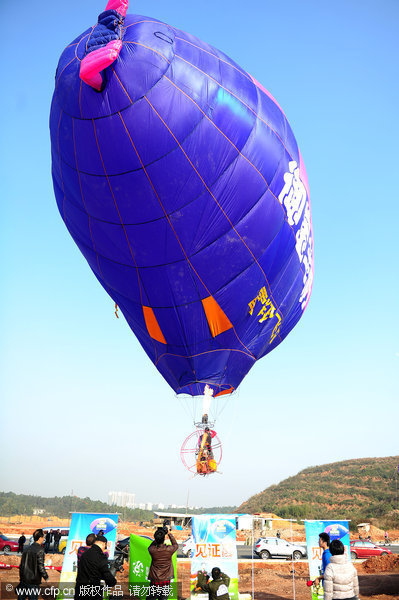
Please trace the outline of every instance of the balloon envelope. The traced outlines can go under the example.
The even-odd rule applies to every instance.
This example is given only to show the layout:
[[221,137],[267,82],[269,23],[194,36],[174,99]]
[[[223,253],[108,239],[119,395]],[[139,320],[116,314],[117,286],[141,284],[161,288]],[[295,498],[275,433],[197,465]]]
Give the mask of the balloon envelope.
[[274,98],[253,78],[225,54],[189,34],[149,17],[129,15],[119,21],[115,44],[122,40],[119,57],[103,71],[97,90],[80,79],[81,61],[89,54],[91,41],[101,39],[98,25],[87,30],[65,48],[58,65],[50,119],[53,182],[59,211],[70,233],[102,286],[117,304],[140,343],[163,377],[177,393],[201,394],[206,383],[213,387],[214,395],[235,390],[255,362],[276,347],[298,322],[309,300],[313,277],[313,248],[308,183],[300,152],[286,117]]

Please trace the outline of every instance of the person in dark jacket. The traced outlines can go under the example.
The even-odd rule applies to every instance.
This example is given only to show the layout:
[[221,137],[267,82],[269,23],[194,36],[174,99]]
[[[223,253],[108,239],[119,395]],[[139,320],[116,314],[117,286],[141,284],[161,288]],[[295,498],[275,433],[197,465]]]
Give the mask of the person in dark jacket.
[[91,533],[87,535],[86,540],[86,546],[80,546],[77,551],[77,564],[79,565],[80,560],[84,552],[90,547],[91,547],[97,538],[96,534],[92,533]]
[[52,540],[53,536],[53,532],[51,529],[49,532],[48,530],[45,536],[45,542],[44,549],[45,553],[48,553]]
[[[170,585],[170,581],[174,575],[172,560],[172,556],[178,550],[178,544],[172,534],[168,532],[168,528],[165,526],[156,530],[154,534],[154,540],[148,548],[151,558],[151,564],[148,577],[152,586],[163,587]],[[150,589],[150,597],[154,599],[157,598],[167,598],[169,594],[164,595],[163,591],[158,594],[152,594]],[[164,543],[167,534],[171,542],[170,546]]]
[[40,590],[40,585],[42,578],[48,580],[48,575],[44,567],[45,553],[42,546],[44,539],[44,533],[42,529],[37,529],[33,534],[33,543],[29,546],[27,550],[23,552],[19,568],[20,579],[18,597],[22,600],[26,598],[30,600],[37,600]]
[[220,568],[214,567],[211,572],[213,580],[209,581],[209,577],[205,571],[199,571],[197,577],[198,587],[207,592],[209,596],[209,600],[230,600],[228,589],[230,582],[230,578],[225,574],[221,572]]
[[54,532],[53,537],[54,541],[53,552],[55,553],[59,553],[59,546],[60,540],[62,536],[59,529],[56,529],[58,530]]
[[107,539],[103,536],[97,536],[92,546],[87,549],[82,555],[78,564],[78,568],[75,591],[75,600],[90,597],[91,600],[95,599],[102,600],[103,592],[101,582],[103,580],[107,586],[112,587],[117,583],[109,568],[107,558],[104,553],[107,546]]
[[24,533],[22,533],[22,534],[18,540],[18,552],[22,554],[23,553],[24,545],[26,541],[26,536],[25,538]]

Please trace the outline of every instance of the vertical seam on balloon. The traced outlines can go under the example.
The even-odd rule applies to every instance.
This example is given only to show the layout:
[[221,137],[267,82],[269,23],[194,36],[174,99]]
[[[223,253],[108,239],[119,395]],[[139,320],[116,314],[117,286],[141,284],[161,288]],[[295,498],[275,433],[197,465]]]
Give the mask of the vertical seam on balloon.
[[96,255],[97,263],[100,275],[104,279],[99,261],[99,257],[95,245],[92,231],[91,226],[91,217],[87,209],[86,204],[84,198],[81,180],[80,172],[78,166],[76,149],[75,134],[75,121],[72,117],[72,122],[73,140],[75,161],[77,174],[78,174],[79,185],[81,198],[88,218],[90,235],[93,247],[93,250]]
[[[148,176],[140,157],[137,151],[125,124],[120,112],[118,113],[120,117],[131,142],[136,153],[149,180],[151,185],[154,190],[154,191],[158,198],[158,196],[152,183]],[[115,74],[120,84],[123,88],[130,101],[131,101],[129,95],[123,86],[123,85],[118,77],[116,73]],[[191,370],[192,370],[195,377],[196,377],[195,371],[191,365],[190,364]],[[186,341],[186,344],[187,348],[189,347]],[[105,171],[105,166],[104,169]],[[119,215],[119,210],[118,213]],[[137,269],[137,264],[136,267]]]
[[276,131],[261,117],[247,104],[233,92],[224,86],[210,75],[203,71],[198,67],[182,57],[181,55],[175,54],[175,57],[180,59],[216,83],[219,87],[223,89],[234,97],[254,114],[256,118],[263,122],[270,131],[273,132],[280,141],[282,145],[285,149],[292,160],[293,158],[283,141]]
[[[124,86],[123,85],[116,72],[112,65],[110,65],[111,68],[114,74],[117,79],[123,90],[127,96],[131,104],[133,104],[133,102]],[[119,111],[118,114],[120,114]]]
[[85,54],[87,53],[87,49],[88,43],[90,40],[92,34],[95,28],[98,24],[98,20],[96,24],[97,25],[93,25],[91,31],[88,35],[88,38],[86,42],[85,50]]
[[[123,229],[130,253],[136,269],[141,305],[144,306],[143,302],[142,287],[139,271],[130,242],[128,238],[126,229],[121,216],[119,209],[111,184],[103,159],[98,140],[97,135],[95,124],[95,120],[92,119],[95,137],[98,151],[111,194]],[[157,358],[157,348],[154,340],[148,332],[148,334],[153,343],[155,354],[155,358]],[[144,317],[144,310],[143,312],[143,319]]]
[[[185,92],[174,83],[168,76],[164,75],[165,79],[169,81],[172,85],[189,99],[200,111],[209,122],[216,128],[235,149],[239,155],[243,157],[257,172],[264,181],[269,191],[270,186],[263,175],[258,169],[238,148],[230,139],[208,116],[202,109],[194,99],[193,99]],[[271,190],[270,189],[270,193],[278,200]]]
[[[121,119],[131,143],[142,166],[142,168],[157,198],[160,205],[171,228],[178,242],[185,257],[187,262],[190,266],[201,282],[208,293],[212,296],[212,294],[190,261],[178,236],[163,205],[154,185],[151,180],[145,167],[137,150],[135,146],[121,114],[119,113]],[[248,352],[253,356],[253,355],[243,342],[242,342],[237,333],[233,324],[232,323],[232,328],[236,336],[239,341]],[[144,97],[156,113],[159,116],[146,97],[145,95]]]
[[[175,314],[176,312],[178,323],[179,321],[180,328],[182,332],[183,341],[185,342],[185,347],[186,345],[187,350],[189,350],[189,345],[187,341],[186,336],[184,332],[184,328],[182,327],[182,323],[178,309],[180,307],[175,306]],[[196,373],[194,367],[189,363],[191,369],[195,378],[196,378]]]
[[[283,207],[277,197],[274,193],[270,188],[270,184],[268,183],[263,175],[251,161],[247,158],[221,129],[215,124],[195,101],[172,81],[165,75],[165,79],[167,80],[192,102],[200,111],[203,115],[225,138],[235,149],[239,155],[243,157],[254,169],[258,173],[265,183],[267,187],[267,189],[265,193],[269,192],[276,200],[282,211],[284,215],[284,222],[290,227],[295,239],[296,237],[295,231],[292,226],[288,222],[286,213]],[[282,322],[285,318],[280,308],[276,309],[282,314]],[[271,293],[271,288],[265,275],[266,280],[268,284],[270,293]],[[302,263],[300,263],[300,269],[304,272],[302,269]],[[232,226],[234,230],[238,234],[234,226]],[[280,334],[278,336],[281,342]],[[258,261],[254,260],[259,264]],[[177,139],[175,138],[178,144]],[[258,91],[257,94],[258,97]]]
[[58,76],[56,81],[55,88],[58,86],[58,83],[62,74],[69,65],[77,59],[77,57],[76,56],[72,58],[62,70],[61,72]]
[[[91,31],[90,34],[86,34],[86,36],[84,36],[80,39],[78,44],[76,45],[75,50],[75,55],[76,59],[80,62],[82,62],[82,59],[79,58],[77,54],[77,52],[79,45],[85,38],[91,35]],[[93,27],[92,30],[93,32]]]
[[[231,227],[238,237],[242,242],[249,252],[258,266],[262,273],[268,286],[270,295],[275,303],[269,283],[265,273],[263,269],[251,250],[245,242],[231,221],[227,214],[222,207],[215,196],[205,182],[205,181],[196,168],[181,145],[176,137],[162,118],[153,106],[146,96],[143,96],[149,104],[162,122],[168,130],[179,146],[184,155],[210,195],[214,200],[217,205],[227,220]],[[282,314],[282,320],[285,318]],[[245,346],[245,345],[241,342]]]
[[61,108],[60,110],[60,114],[58,126],[57,131],[57,141],[59,160],[59,165],[61,181],[62,186],[63,198],[63,218],[64,222],[68,228],[66,221],[65,208],[65,190],[62,172],[60,147],[59,136],[60,125],[63,112]]
[[81,99],[82,83],[83,83],[82,79],[80,79],[79,96],[79,106],[81,119],[83,119],[82,108],[81,103]]
[[[270,187],[271,184],[268,183],[263,175],[253,163],[247,158],[221,129],[215,124],[195,101],[171,80],[165,75],[165,79],[167,80],[192,102],[212,125],[212,126],[216,128],[235,149],[240,156],[247,161],[249,165],[253,167],[256,172],[258,173],[265,183],[268,189],[264,193],[269,192],[277,201],[284,215],[284,219],[290,229],[291,229],[294,236],[296,235],[294,230],[292,226],[288,222],[286,213],[281,203]],[[279,163],[280,165],[281,159]],[[274,176],[272,180],[273,182]]]
[[221,58],[217,55],[185,39],[177,36],[174,38],[177,39],[194,47],[203,52],[208,54],[216,59],[220,62],[221,62],[234,69],[246,78],[252,83],[253,83],[253,81],[251,77],[242,70],[231,63]]

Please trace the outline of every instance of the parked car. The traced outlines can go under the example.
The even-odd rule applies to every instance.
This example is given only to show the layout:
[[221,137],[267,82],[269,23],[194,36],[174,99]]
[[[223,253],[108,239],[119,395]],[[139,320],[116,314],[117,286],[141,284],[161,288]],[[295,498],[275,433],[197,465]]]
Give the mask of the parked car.
[[188,558],[191,558],[195,550],[196,546],[196,545],[192,536],[191,536],[185,540],[182,545],[181,548],[182,553]]
[[19,548],[18,542],[15,541],[8,538],[4,534],[0,534],[0,551],[9,552],[18,552],[18,548]]
[[367,558],[375,556],[381,556],[393,553],[385,547],[374,544],[373,542],[361,540],[355,540],[350,542],[351,557],[352,559],[363,558]]
[[[118,554],[124,554],[127,558],[129,555],[129,549],[130,535],[129,537],[123,538],[116,542],[115,549],[115,556]],[[153,538],[144,535],[140,535],[140,538],[141,537],[148,540],[153,541]]]
[[254,546],[254,552],[261,558],[265,560],[274,557],[293,557],[296,561],[306,557],[306,549],[302,546],[295,544],[279,538],[269,537],[271,538],[262,538],[258,539]]
[[115,551],[115,553],[122,553],[128,555],[129,553],[129,547],[130,537],[126,537],[116,542]]

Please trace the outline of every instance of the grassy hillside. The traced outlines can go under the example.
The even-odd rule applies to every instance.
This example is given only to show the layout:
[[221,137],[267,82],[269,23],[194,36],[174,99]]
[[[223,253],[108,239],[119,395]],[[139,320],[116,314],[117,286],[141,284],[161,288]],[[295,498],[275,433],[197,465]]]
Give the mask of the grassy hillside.
[[352,519],[351,525],[365,521],[381,527],[399,528],[399,485],[398,472],[399,456],[392,457],[356,459],[307,468],[296,475],[266,489],[262,492],[250,498],[240,506],[237,512],[273,512],[284,518],[311,519],[345,519]]

